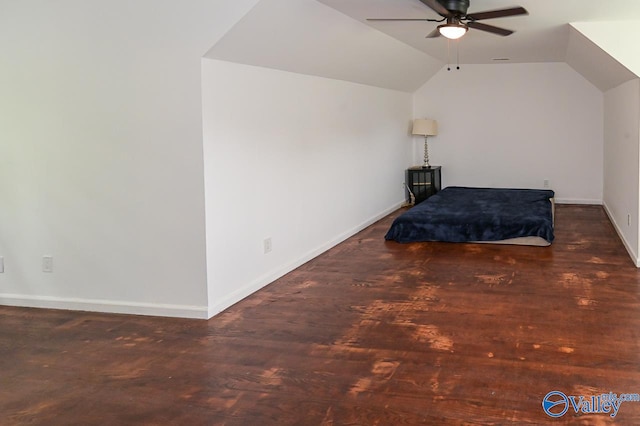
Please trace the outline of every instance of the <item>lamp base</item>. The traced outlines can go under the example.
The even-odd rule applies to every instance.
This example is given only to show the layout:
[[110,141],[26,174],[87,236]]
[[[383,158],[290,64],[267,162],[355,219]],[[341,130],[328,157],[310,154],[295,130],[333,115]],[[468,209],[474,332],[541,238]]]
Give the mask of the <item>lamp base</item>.
[[427,139],[428,137],[429,136],[425,135],[424,153],[424,157],[423,168],[430,168],[428,150],[428,143]]

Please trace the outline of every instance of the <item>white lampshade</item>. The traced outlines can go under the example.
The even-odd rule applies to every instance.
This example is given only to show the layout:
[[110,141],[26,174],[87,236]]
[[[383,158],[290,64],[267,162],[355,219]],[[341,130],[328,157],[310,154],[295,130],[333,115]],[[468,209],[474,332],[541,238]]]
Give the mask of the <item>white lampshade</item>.
[[430,136],[434,136],[438,134],[438,125],[436,120],[428,119],[414,119],[412,134],[415,135]]
[[463,36],[467,32],[468,28],[465,24],[460,24],[451,23],[438,26],[438,29],[441,35],[449,39],[453,39],[454,40],[459,38]]

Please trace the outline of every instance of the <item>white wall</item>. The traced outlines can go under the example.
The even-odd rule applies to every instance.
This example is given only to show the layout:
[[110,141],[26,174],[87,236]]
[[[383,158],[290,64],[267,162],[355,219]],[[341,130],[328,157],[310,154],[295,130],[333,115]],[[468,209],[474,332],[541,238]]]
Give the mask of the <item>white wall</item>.
[[[431,164],[442,165],[443,185],[540,188],[547,178],[559,202],[586,203],[601,203],[603,187],[603,94],[566,64],[562,63],[534,64],[462,65],[460,70],[442,70],[415,93],[414,117],[430,117],[439,121],[439,135],[429,139]],[[421,157],[421,141],[416,139],[416,164]]]
[[[636,266],[640,266],[639,250],[640,190],[640,107],[640,82],[635,78],[607,91],[604,98],[604,206],[612,222]],[[637,45],[640,35],[640,21],[629,21],[623,27],[617,22],[587,22],[573,23],[572,26],[578,30],[638,77],[640,73],[640,58],[637,53]]]
[[[411,142],[408,132],[412,110],[412,94],[334,80],[215,60],[203,59],[203,112],[209,302],[210,314],[213,315],[335,244],[399,206],[404,198],[404,170],[410,164]],[[263,239],[272,238],[272,252],[263,254]]]
[[[0,303],[107,311],[207,317],[207,304],[200,70],[201,57],[257,0],[175,2],[171,0],[115,0],[107,2],[94,0],[27,1],[2,1],[0,17],[0,141],[0,256],[4,256],[6,272],[0,275]],[[41,273],[42,255],[54,256],[54,273]]]
[[640,174],[640,80],[636,79],[605,92],[604,132],[604,204],[608,214],[636,265],[640,266],[638,247],[640,188],[639,184]]
[[[431,141],[432,163],[443,164],[444,183],[495,186],[540,186],[548,178],[561,199],[598,203],[602,197],[602,95],[564,64],[463,66],[463,71],[441,72],[416,94],[413,114],[410,94],[344,82],[216,61],[200,59],[258,0],[196,0],[180,3],[171,0],[101,1],[91,0],[29,1],[2,2],[0,19],[0,248],[7,270],[0,274],[0,303],[147,314],[208,317],[346,237],[397,206],[403,200],[403,169],[421,160],[421,139],[407,137],[411,115],[438,118],[442,133]],[[631,207],[617,205],[627,193],[606,199],[611,210],[623,212]],[[42,255],[54,256],[54,273],[41,273]],[[263,238],[272,237],[273,252],[263,255]],[[614,105],[627,102],[624,94],[612,95]],[[637,252],[637,193],[635,188],[635,244]],[[618,177],[614,176],[606,181],[617,186]],[[201,93],[201,69],[205,75]]]

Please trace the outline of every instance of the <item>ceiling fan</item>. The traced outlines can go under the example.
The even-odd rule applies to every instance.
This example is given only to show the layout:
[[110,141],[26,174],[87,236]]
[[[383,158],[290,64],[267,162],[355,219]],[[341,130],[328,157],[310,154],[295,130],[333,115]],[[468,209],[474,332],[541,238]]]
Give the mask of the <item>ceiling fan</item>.
[[440,15],[443,19],[413,18],[371,18],[366,20],[371,21],[408,21],[447,22],[444,24],[440,25],[425,37],[430,38],[438,37],[441,35],[450,39],[457,39],[461,37],[471,28],[480,30],[503,36],[508,36],[515,31],[478,22],[482,20],[521,15],[526,15],[529,13],[522,7],[517,7],[488,11],[472,13],[467,13],[470,4],[470,0],[419,0]]

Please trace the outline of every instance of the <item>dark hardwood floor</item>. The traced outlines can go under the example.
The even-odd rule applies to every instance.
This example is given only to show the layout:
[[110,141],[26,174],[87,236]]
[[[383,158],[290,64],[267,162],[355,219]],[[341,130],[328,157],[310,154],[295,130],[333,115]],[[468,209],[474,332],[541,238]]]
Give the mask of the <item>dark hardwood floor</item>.
[[[395,213],[208,321],[144,317],[0,307],[0,424],[48,425],[380,425],[453,424],[640,424],[640,402],[622,401],[614,418],[608,413],[582,413],[592,396],[640,392],[640,276],[601,207],[558,205],[556,213],[556,242],[549,248],[472,244],[426,243],[403,245],[382,239]],[[553,414],[567,406],[568,412],[556,420],[543,411],[542,400],[551,390],[577,397],[550,408]],[[556,393],[548,399],[556,401],[563,397]]]

